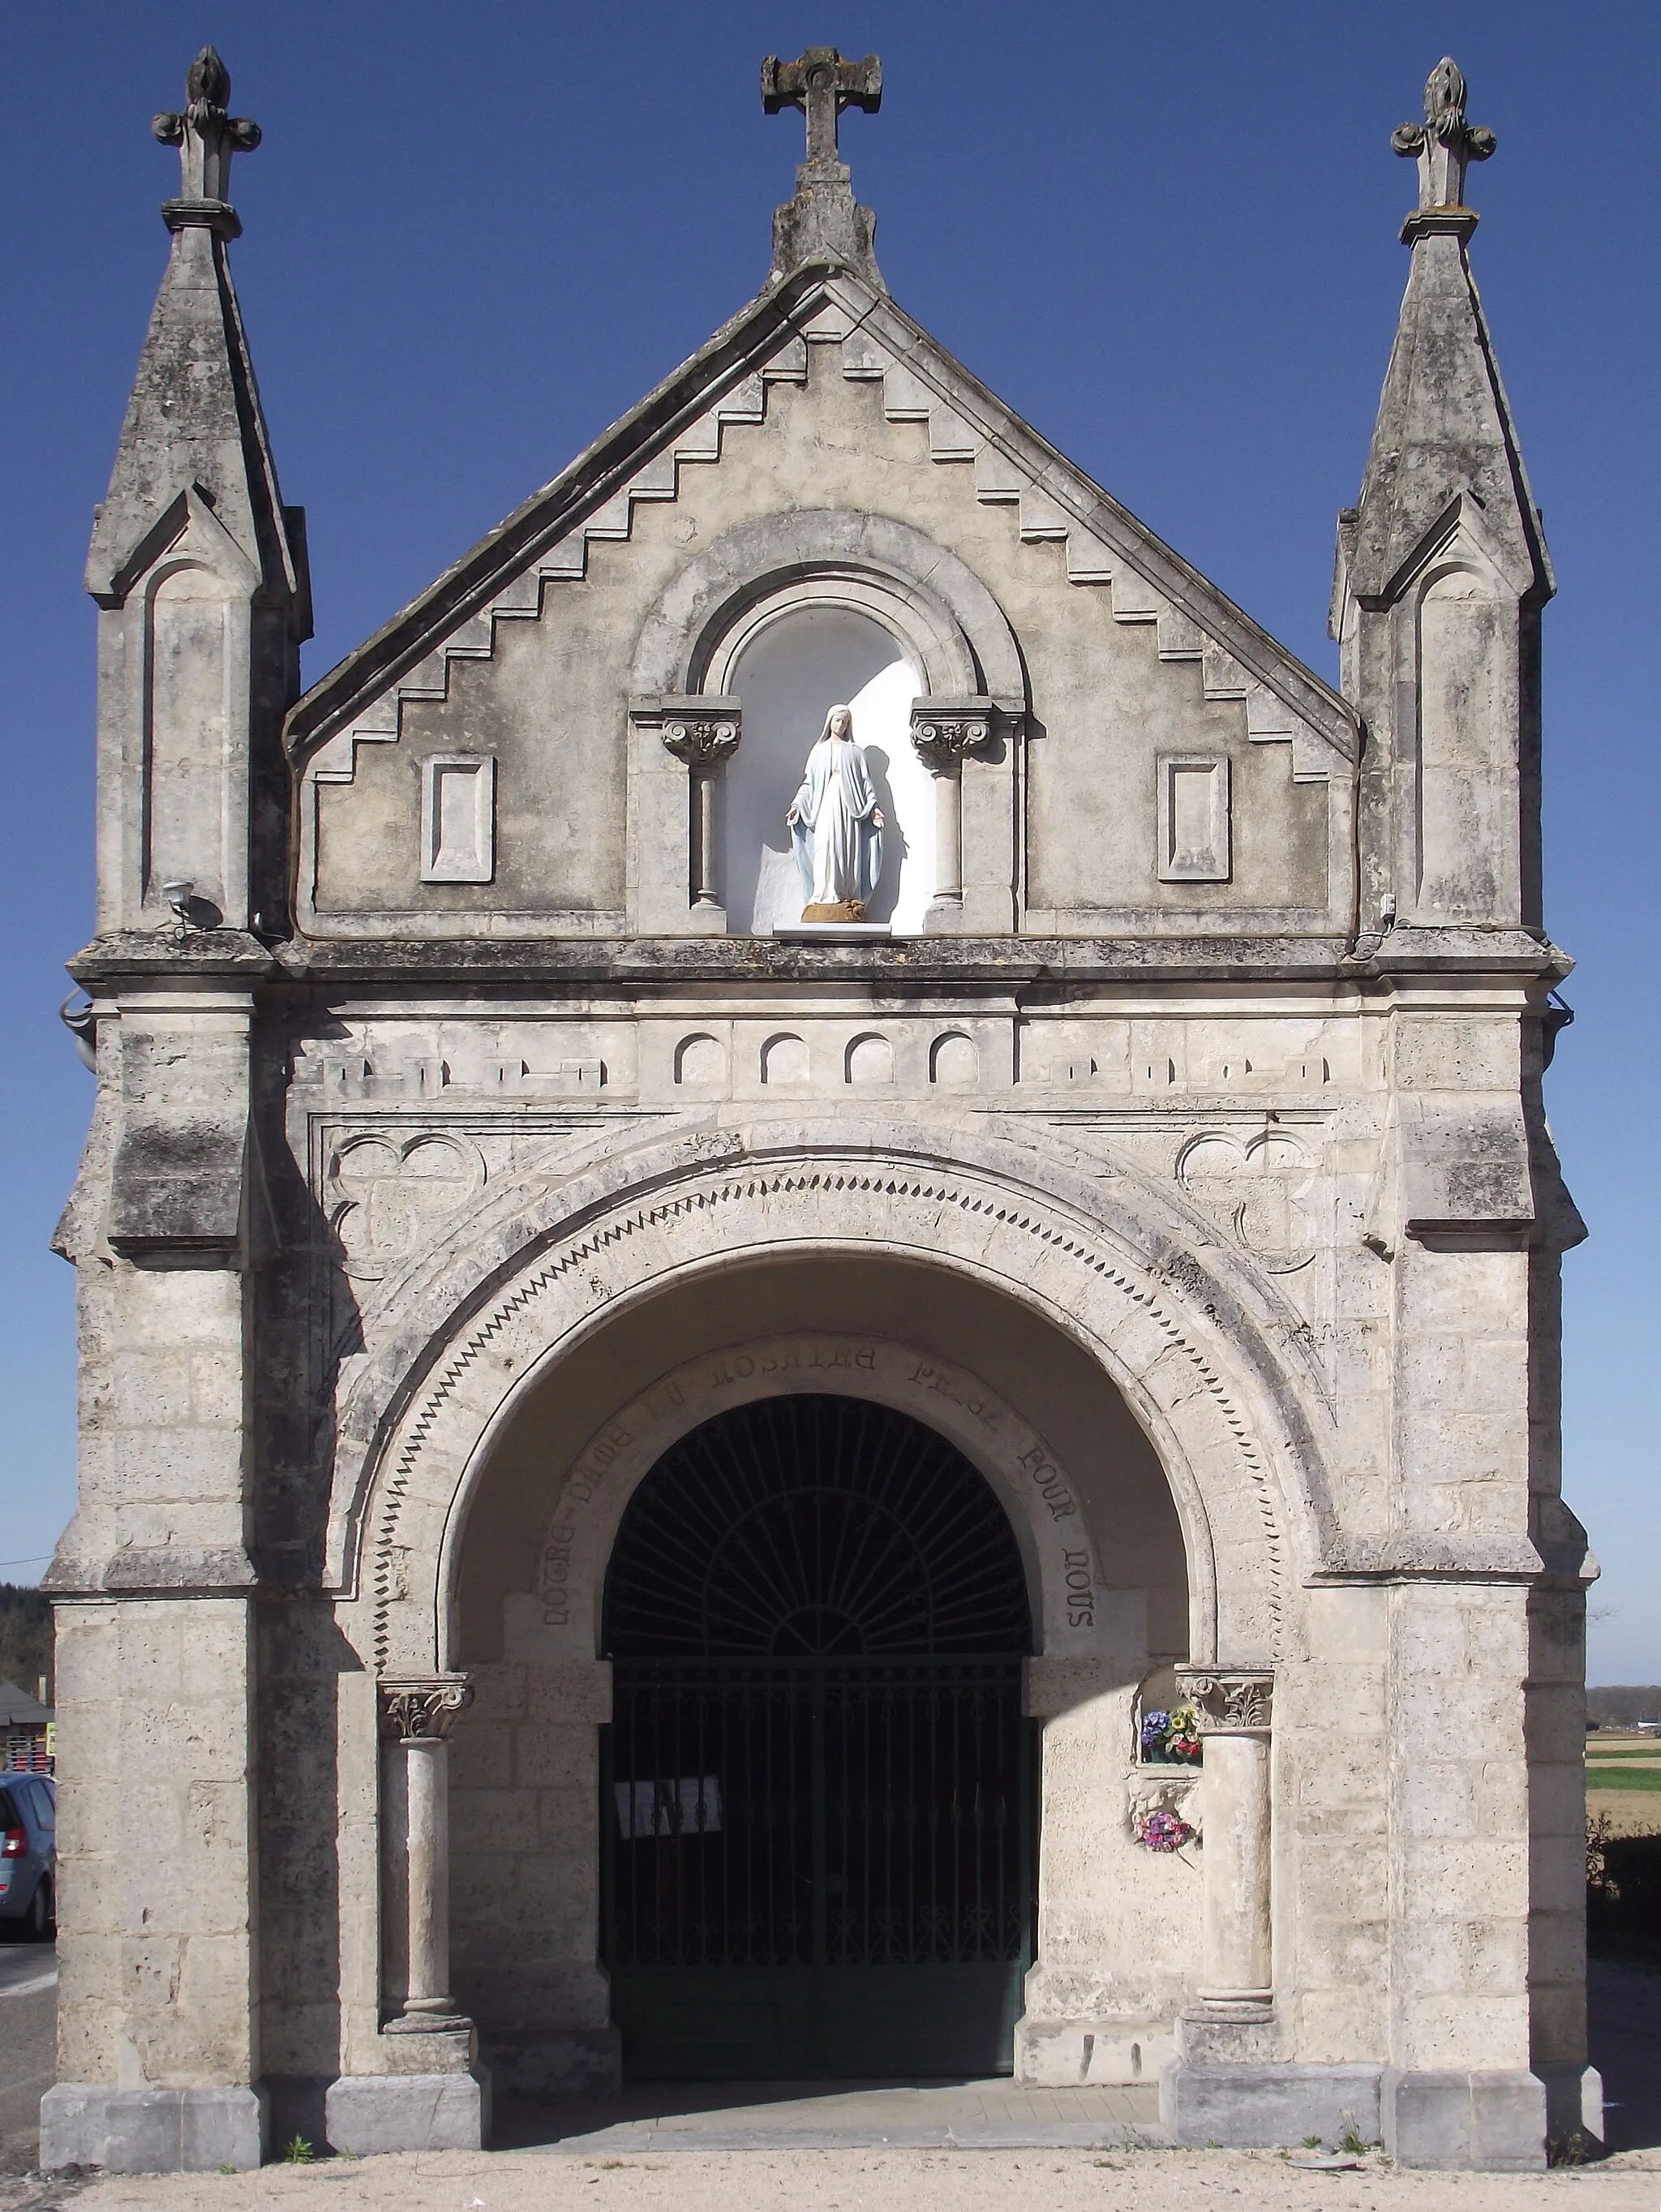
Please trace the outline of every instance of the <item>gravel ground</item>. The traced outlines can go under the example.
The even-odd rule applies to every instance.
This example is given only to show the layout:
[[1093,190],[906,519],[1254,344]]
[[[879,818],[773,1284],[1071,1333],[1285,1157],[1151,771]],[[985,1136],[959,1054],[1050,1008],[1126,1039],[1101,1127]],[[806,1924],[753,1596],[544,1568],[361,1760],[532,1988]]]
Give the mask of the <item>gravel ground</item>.
[[325,2160],[306,2168],[268,2167],[256,2173],[0,2183],[0,2212],[321,2212],[347,2203],[415,2212],[597,2212],[607,2206],[646,2212],[1170,2212],[1215,2206],[1217,2212],[1518,2212],[1518,2208],[1587,2207],[1587,2212],[1661,2212],[1661,2153],[1633,2153],[1597,2165],[1528,2176],[1394,2172],[1371,2160],[1343,2172],[1298,2170],[1282,2154],[1206,2152],[796,2151],[642,2155],[602,2160],[555,2154],[451,2154]]

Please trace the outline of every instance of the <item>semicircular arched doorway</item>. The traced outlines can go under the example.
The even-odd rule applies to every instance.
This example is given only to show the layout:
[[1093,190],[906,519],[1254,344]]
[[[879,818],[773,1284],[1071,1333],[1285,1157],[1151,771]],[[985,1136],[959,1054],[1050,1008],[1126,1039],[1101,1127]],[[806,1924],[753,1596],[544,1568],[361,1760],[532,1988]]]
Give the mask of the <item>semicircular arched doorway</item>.
[[713,1417],[669,1450],[636,1490],[617,1534],[605,1592],[604,1644],[615,1674],[603,1788],[603,1949],[627,2072],[637,2078],[866,2078],[1007,2072],[1033,1924],[1035,1807],[1029,1724],[1021,1715],[1021,1658],[1032,1646],[1025,1574],[1009,1520],[986,1481],[950,1443],[909,1416],[862,1399],[802,1395],[765,1400]]

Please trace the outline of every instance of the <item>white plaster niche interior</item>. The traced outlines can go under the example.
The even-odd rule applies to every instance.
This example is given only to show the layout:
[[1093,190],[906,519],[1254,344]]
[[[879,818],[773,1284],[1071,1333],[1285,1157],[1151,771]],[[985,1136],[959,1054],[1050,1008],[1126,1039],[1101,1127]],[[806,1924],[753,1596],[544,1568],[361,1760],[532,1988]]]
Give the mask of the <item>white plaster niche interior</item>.
[[931,775],[911,745],[909,715],[913,700],[928,688],[903,645],[883,623],[853,606],[828,599],[765,615],[752,626],[733,658],[723,689],[742,699],[743,741],[724,775],[718,833],[729,927],[734,933],[767,933],[799,925],[803,902],[785,817],[832,705],[848,704],[884,818],[882,865],[867,917],[902,934],[919,933],[934,886],[935,801]]

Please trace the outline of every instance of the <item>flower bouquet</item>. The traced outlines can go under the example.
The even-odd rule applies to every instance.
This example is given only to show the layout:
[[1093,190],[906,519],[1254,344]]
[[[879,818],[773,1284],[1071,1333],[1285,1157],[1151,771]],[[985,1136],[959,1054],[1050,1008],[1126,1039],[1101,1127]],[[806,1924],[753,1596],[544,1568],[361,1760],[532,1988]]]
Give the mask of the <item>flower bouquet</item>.
[[1143,1762],[1155,1764],[1197,1765],[1203,1759],[1197,1714],[1192,1705],[1183,1705],[1167,1711],[1155,1710],[1144,1712],[1140,1732],[1140,1756]]
[[1161,1853],[1178,1852],[1196,1837],[1196,1829],[1174,1812],[1167,1809],[1155,1809],[1139,1817],[1135,1823],[1134,1832],[1135,1840],[1147,1850]]

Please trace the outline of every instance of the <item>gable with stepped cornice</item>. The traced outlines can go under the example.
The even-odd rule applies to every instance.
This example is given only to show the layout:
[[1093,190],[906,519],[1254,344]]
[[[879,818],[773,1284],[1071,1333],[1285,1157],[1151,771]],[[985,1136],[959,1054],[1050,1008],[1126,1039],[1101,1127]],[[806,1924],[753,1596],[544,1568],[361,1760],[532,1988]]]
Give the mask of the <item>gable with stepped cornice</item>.
[[[901,522],[939,547],[939,568],[961,562],[998,608],[1024,665],[1025,697],[1003,698],[1021,791],[1009,864],[1011,915],[1028,932],[1341,934],[1349,924],[1355,717],[1346,704],[1144,526],[988,392],[880,291],[849,272],[814,270],[766,295],[297,705],[288,738],[301,784],[300,923],[317,935],[625,935],[639,927],[629,884],[655,860],[630,849],[627,716],[638,633],[692,562],[768,520],[829,508]],[[1163,883],[1155,867],[1160,760],[1214,756],[1231,761],[1234,850],[1228,881]],[[419,882],[421,761],[489,757],[498,830],[490,882]]]

